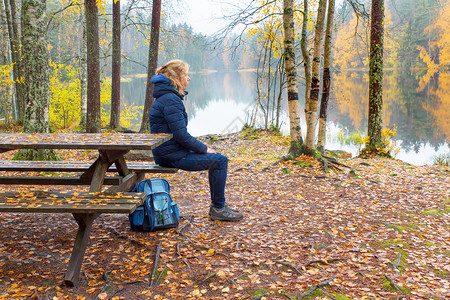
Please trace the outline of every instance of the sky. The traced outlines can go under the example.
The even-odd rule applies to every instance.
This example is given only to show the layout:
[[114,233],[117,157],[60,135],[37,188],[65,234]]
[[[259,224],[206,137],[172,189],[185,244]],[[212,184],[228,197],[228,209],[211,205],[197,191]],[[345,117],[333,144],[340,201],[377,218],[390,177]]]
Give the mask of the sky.
[[210,35],[215,33],[227,25],[227,21],[221,18],[234,7],[230,3],[237,5],[242,1],[236,0],[185,0],[184,4],[188,7],[185,12],[186,17],[185,21],[197,32],[201,33],[204,35]]

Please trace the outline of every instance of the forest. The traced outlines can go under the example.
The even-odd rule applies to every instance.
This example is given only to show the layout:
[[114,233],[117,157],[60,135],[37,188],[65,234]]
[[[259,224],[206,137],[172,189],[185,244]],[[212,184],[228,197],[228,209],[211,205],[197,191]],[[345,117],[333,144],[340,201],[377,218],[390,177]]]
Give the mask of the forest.
[[[210,37],[201,34],[183,21],[183,1],[23,0],[0,0],[0,299],[112,299],[241,299],[262,300],[297,299],[351,300],[374,299],[450,299],[450,153],[436,159],[431,165],[414,165],[393,157],[396,133],[409,148],[420,148],[424,141],[447,150],[450,136],[450,0],[302,0],[248,0],[240,7],[227,0],[237,10],[226,17],[230,24]],[[189,63],[193,89],[206,92],[198,103],[186,101],[189,119],[204,108],[217,91],[248,104],[248,118],[231,132],[196,136],[199,141],[226,157],[226,203],[244,215],[238,223],[211,219],[210,177],[207,171],[192,172],[155,165],[150,154],[139,151],[146,140],[146,151],[173,137],[166,134],[148,134],[148,111],[153,101],[145,81],[154,74],[155,68],[176,57]],[[178,227],[154,232],[131,231],[129,216],[147,195],[132,192],[139,179],[164,178],[170,185],[170,194],[180,211]],[[355,135],[342,137],[365,147],[356,157],[343,150],[329,150],[325,145],[327,125],[338,114],[344,115],[341,122]],[[289,135],[281,134],[282,114],[288,114]],[[18,155],[23,148],[33,153],[27,157]]]
[[[262,114],[273,115],[269,110],[277,110],[277,102],[283,94],[282,63],[282,30],[280,14],[274,14],[260,22],[256,20],[269,12],[262,9],[252,15],[239,20],[230,16],[230,24],[249,23],[245,30],[222,32],[212,36],[204,36],[196,32],[187,24],[173,22],[179,12],[174,1],[168,1],[163,4],[158,59],[159,65],[171,59],[177,58],[190,62],[192,72],[255,70],[254,84],[259,86],[255,104],[260,103]],[[448,109],[443,109],[448,105],[449,29],[447,25],[449,1],[421,0],[403,0],[399,1],[386,1],[384,69],[395,74],[385,78],[388,86],[403,84],[401,78],[412,74],[420,80],[419,90],[429,89],[438,97],[437,104],[424,109],[436,115],[437,125],[446,136],[450,130]],[[84,13],[82,3],[74,1],[52,1],[47,4],[46,34],[50,68],[50,83],[49,124],[51,132],[79,126],[82,117],[81,100],[85,96],[86,82],[83,66],[86,62],[85,54],[86,48],[83,35]],[[344,1],[335,13],[331,66],[337,74],[334,80],[337,91],[346,100],[339,102],[348,109],[362,104],[353,102],[352,93],[369,93],[352,89],[351,79],[360,71],[368,71],[369,33],[368,3],[355,10],[351,3]],[[121,27],[121,80],[125,81],[147,74],[149,36],[152,4],[144,1],[133,1],[122,4]],[[99,7],[100,60],[102,127],[109,123],[111,83],[112,25],[112,4],[103,1]],[[14,80],[11,46],[5,9],[2,4],[1,11],[1,40],[2,50],[0,80],[1,118],[7,122],[19,119]],[[134,103],[130,103],[125,99],[121,106],[121,126],[128,127],[141,116],[142,108]],[[311,48],[315,13],[313,4],[308,20],[309,44]],[[403,97],[407,99],[408,95],[398,95],[390,91],[385,100],[384,114],[389,118],[389,97]],[[251,2],[273,12],[280,9],[281,2],[266,7],[263,0]],[[304,72],[299,59],[298,68],[300,89],[305,84]],[[279,125],[273,116],[262,126]],[[265,96],[270,99],[267,103],[267,113],[260,100]],[[20,4],[16,9],[16,19],[20,14]],[[302,17],[297,12],[297,27]],[[345,76],[339,76],[339,71],[347,72]],[[356,72],[348,78],[349,71]],[[300,42],[296,51],[300,54]],[[300,34],[300,26],[296,34]]]

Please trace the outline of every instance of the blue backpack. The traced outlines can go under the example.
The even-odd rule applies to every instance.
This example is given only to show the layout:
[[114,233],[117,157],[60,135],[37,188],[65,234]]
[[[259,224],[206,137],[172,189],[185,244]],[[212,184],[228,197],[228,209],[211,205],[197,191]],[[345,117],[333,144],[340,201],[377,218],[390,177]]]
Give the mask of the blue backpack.
[[132,191],[133,192],[143,192],[147,194],[147,197],[142,205],[136,208],[134,212],[129,215],[130,226],[132,231],[143,231],[148,232],[177,227],[179,223],[179,213],[177,205],[172,199],[170,195],[170,186],[166,179],[159,178],[154,179],[147,179],[136,184]]

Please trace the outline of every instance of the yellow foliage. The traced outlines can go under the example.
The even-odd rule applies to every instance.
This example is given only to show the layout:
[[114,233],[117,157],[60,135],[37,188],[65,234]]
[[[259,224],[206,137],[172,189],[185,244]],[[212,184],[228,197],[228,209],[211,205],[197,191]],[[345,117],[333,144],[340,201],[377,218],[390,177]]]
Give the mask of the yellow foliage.
[[382,133],[381,131],[382,137],[383,147],[382,151],[383,151],[392,155],[397,155],[400,150],[396,143],[393,139],[396,135],[397,131],[397,127],[394,126],[393,129],[386,128],[382,129]]
[[[137,131],[139,129],[135,121],[139,120],[142,115],[143,111],[143,106],[135,106],[133,103],[129,105],[125,104],[121,104],[120,119],[120,126]],[[111,94],[111,79],[106,78],[102,81],[101,86],[101,126],[106,128],[109,124],[110,120]]]
[[350,22],[348,24],[344,24],[338,31],[336,35],[335,50],[333,57],[334,65],[343,69],[367,67],[368,65],[368,35],[367,28],[359,21],[353,12]]
[[450,64],[450,10],[450,1],[446,1],[442,7],[439,11],[439,15],[436,21],[425,29],[425,33],[428,33],[432,31],[437,34],[438,38],[433,41],[431,41],[430,45],[432,48],[436,47],[439,51],[439,56],[440,64],[444,66],[449,66]]
[[50,100],[49,119],[50,131],[56,131],[62,129],[68,129],[79,124],[81,112],[81,87],[77,69],[68,65],[57,64],[53,62],[49,62],[52,69],[50,77]]
[[420,79],[419,84],[417,91],[423,91],[423,90],[427,85],[429,81],[433,76],[435,74],[439,71],[439,65],[435,64],[435,63],[430,57],[428,53],[424,47],[418,45],[418,49],[420,50],[419,58],[427,65],[427,73]]
[[[370,33],[366,23],[356,17],[354,12],[349,22],[341,26],[337,32],[335,44],[335,51],[333,55],[333,59],[334,65],[343,69],[366,68],[369,64],[369,47]],[[399,62],[397,56],[400,45],[396,39],[396,35],[393,33],[395,28],[391,28],[392,21],[392,17],[388,8],[386,8],[385,21],[384,58],[385,66],[393,67],[397,67]]]
[[424,109],[430,112],[433,117],[431,118],[434,122],[434,126],[438,128],[442,138],[446,137],[446,141],[450,142],[450,89],[448,88],[450,85],[450,74],[444,72],[440,72],[439,77],[439,83],[435,86],[437,87],[430,90],[430,95],[434,97],[437,100],[431,105],[425,102],[423,105]]
[[0,88],[11,86],[14,82],[12,79],[12,74],[13,66],[12,64],[10,65],[1,65],[0,68]]

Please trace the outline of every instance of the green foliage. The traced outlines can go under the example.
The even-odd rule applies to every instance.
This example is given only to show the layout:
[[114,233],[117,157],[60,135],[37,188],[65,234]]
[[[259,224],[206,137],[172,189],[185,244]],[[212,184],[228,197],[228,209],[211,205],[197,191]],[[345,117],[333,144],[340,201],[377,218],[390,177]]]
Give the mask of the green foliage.
[[361,133],[360,131],[356,132],[353,132],[348,135],[345,135],[344,129],[340,129],[342,130],[338,133],[337,140],[342,144],[353,145],[358,147],[358,152],[360,152],[362,145],[365,145],[368,141],[368,137],[364,137]]
[[433,165],[448,166],[446,167],[450,166],[450,153],[446,154],[442,154],[438,155],[433,158]]
[[[393,139],[397,132],[397,128],[395,127],[392,129],[386,128],[382,130],[382,144],[383,144],[382,148],[376,149],[377,154],[387,156],[396,155],[400,149],[396,143]],[[358,147],[358,152],[361,153],[361,147],[363,146],[368,147],[370,140],[368,136],[363,136],[360,131],[351,133],[349,135],[345,135],[343,128],[338,134],[338,141],[342,144],[354,145]]]
[[241,137],[244,139],[258,139],[259,137],[258,132],[259,130],[252,127],[247,124],[245,124],[242,129],[241,132]]

